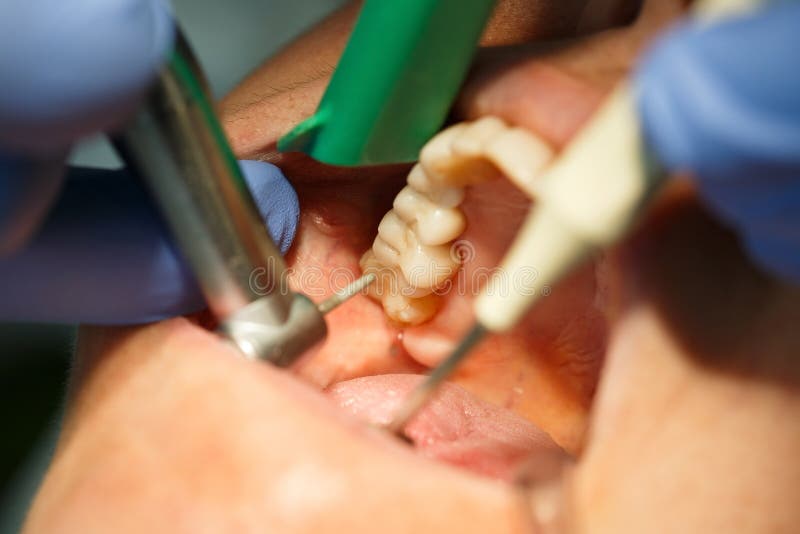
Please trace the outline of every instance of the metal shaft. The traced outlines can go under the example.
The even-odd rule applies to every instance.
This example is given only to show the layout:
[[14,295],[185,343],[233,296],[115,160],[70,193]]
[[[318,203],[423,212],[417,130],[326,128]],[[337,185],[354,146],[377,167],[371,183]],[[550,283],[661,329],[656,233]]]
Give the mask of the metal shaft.
[[[292,297],[284,288],[267,286],[279,286],[273,274],[285,272],[284,262],[268,234],[214,113],[202,75],[187,43],[179,37],[173,56],[161,73],[145,105],[120,136],[123,156],[134,166],[153,194],[182,252],[191,266],[211,310],[222,321],[248,304],[265,296],[274,302],[273,310],[275,323],[286,320]],[[260,277],[262,284],[254,288],[253,277]]]
[[144,180],[181,251],[195,275],[209,307],[220,322],[220,329],[247,357],[264,359],[283,366],[290,364],[309,348],[325,337],[327,329],[322,315],[307,297],[289,290],[285,276],[285,263],[269,235],[215,114],[204,77],[185,39],[179,34],[173,55],[160,73],[143,107],[133,118],[116,141],[117,148],[125,161]]
[[476,323],[461,341],[454,351],[437,367],[426,378],[405,400],[401,407],[387,428],[392,433],[402,437],[406,426],[433,397],[441,384],[454,372],[476,344],[482,340],[487,330],[480,323]]
[[328,298],[316,306],[321,314],[327,314],[351,298],[377,280],[377,275],[373,273],[369,273],[364,275],[347,286],[341,291]]

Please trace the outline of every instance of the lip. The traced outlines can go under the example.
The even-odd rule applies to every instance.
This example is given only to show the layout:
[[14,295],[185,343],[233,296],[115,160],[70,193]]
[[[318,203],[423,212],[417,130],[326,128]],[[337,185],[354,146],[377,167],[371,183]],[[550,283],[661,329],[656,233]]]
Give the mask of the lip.
[[[458,385],[448,383],[443,385],[435,397],[406,428],[406,435],[410,438],[419,454],[492,478],[509,481],[513,480],[522,461],[537,453],[563,453],[562,449],[542,430],[533,423],[509,410],[485,402]],[[337,383],[328,388],[327,394],[339,407],[365,421],[377,425],[387,424],[410,391],[424,379],[424,375],[390,374],[363,377]]]

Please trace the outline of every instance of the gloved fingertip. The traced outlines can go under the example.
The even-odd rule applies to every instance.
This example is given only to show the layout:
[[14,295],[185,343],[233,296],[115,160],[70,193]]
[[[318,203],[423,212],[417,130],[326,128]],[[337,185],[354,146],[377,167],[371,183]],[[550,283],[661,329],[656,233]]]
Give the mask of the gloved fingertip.
[[202,309],[205,302],[192,273],[170,239],[166,228],[140,181],[126,170],[112,171],[72,168],[67,174],[62,192],[41,227],[25,246],[0,260],[0,320],[65,323],[128,324],[153,321]]
[[286,254],[291,246],[297,231],[300,213],[298,197],[293,188],[278,167],[269,163],[249,160],[242,160],[240,164],[243,174],[273,241],[279,248],[282,254]]
[[686,106],[681,100],[683,94],[681,84],[697,70],[692,67],[690,55],[686,51],[685,31],[680,27],[660,39],[656,43],[644,56],[633,77],[634,95],[645,139],[648,146],[655,151],[661,163],[671,170],[685,169],[694,158],[693,154],[692,137],[686,129],[686,122],[680,111]]
[[0,8],[0,72],[14,74],[3,77],[3,90],[0,94],[0,142],[19,151],[35,151],[68,144],[91,133],[116,127],[134,108],[172,48],[174,33],[171,11],[165,0],[79,0],[68,2],[57,0],[43,0],[32,2],[12,2]]
[[642,58],[634,75],[634,89],[645,138],[663,165],[671,171],[690,171],[700,180],[726,179],[753,165],[762,166],[764,162],[794,162],[800,131],[797,127],[800,100],[796,96],[800,87],[800,70],[795,68],[794,51],[800,43],[797,25],[800,20],[800,6],[795,3],[778,3],[745,15],[733,16],[709,23],[705,21],[688,21],[680,24],[661,37]]

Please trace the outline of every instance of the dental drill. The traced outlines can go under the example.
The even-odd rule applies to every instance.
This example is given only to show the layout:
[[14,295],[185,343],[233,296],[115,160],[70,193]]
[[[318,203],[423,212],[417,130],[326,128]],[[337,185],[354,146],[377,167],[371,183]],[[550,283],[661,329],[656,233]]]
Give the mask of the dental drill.
[[285,264],[278,250],[271,240],[215,114],[203,74],[185,38],[178,32],[175,49],[147,98],[146,103],[114,142],[125,162],[144,180],[181,251],[191,267],[212,313],[220,323],[219,331],[233,342],[245,356],[287,366],[326,336],[327,330],[323,316],[374,281],[374,276],[362,277],[317,306],[306,295],[288,290]]

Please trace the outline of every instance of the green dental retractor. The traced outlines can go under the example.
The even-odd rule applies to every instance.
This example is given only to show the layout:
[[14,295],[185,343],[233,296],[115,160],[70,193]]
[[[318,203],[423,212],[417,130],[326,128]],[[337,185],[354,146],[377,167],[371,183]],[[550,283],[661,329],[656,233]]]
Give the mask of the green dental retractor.
[[417,159],[420,149],[441,127],[466,74],[483,28],[491,13],[494,0],[366,0],[349,41],[316,112],[278,141],[280,151],[301,151],[324,163],[348,166],[410,162]]

